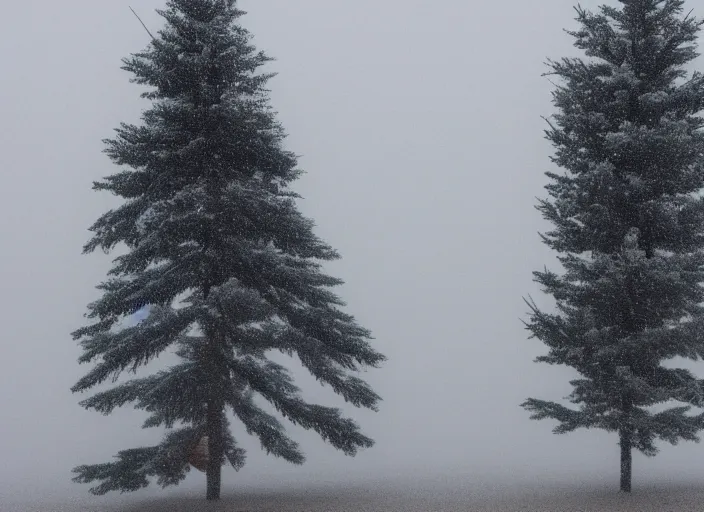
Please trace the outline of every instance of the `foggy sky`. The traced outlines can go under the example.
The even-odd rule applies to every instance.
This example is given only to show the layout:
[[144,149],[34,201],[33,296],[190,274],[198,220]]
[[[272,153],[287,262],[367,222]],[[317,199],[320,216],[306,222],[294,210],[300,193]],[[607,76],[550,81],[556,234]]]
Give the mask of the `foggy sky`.
[[[384,398],[379,414],[346,407],[378,445],[350,459],[312,434],[286,425],[305,450],[308,462],[300,468],[266,456],[237,424],[234,433],[249,453],[247,466],[238,474],[227,468],[223,486],[284,485],[299,482],[344,482],[412,476],[496,474],[511,477],[586,479],[598,474],[618,478],[617,437],[592,430],[556,437],[549,422],[532,422],[518,405],[529,396],[556,400],[570,393],[571,370],[532,363],[545,349],[538,340],[529,340],[520,320],[528,311],[521,297],[532,295],[539,304],[550,305],[531,278],[545,264],[557,269],[553,255],[540,242],[537,232],[548,228],[533,206],[542,195],[552,149],[543,136],[543,116],[553,113],[544,59],[576,54],[562,28],[574,28],[572,1],[360,0],[240,0],[256,46],[274,57],[271,101],[289,135],[285,147],[297,153],[307,174],[293,187],[304,196],[300,209],[317,222],[317,234],[341,252],[343,259],[326,267],[347,282],[338,291],[360,323],[373,331],[375,347],[390,358],[381,369],[362,374]],[[98,296],[94,286],[105,277],[111,258],[99,252],[86,257],[80,253],[94,219],[118,202],[111,196],[91,191],[91,182],[118,170],[102,152],[102,142],[120,122],[136,122],[147,105],[119,60],[146,47],[149,37],[127,7],[131,4],[153,32],[163,25],[154,9],[165,6],[162,0],[26,0],[5,3],[0,21],[0,311],[0,454],[0,498],[35,486],[34,493],[86,493],[88,487],[70,484],[70,469],[79,464],[105,462],[119,450],[159,441],[162,429],[140,430],[145,415],[126,407],[107,417],[81,409],[69,389],[90,367],[76,364],[80,352],[69,333],[82,325],[86,304]],[[634,479],[698,477],[704,447],[683,443],[651,460],[635,455]],[[308,399],[344,407],[344,401],[297,369],[296,376]],[[201,490],[205,477],[193,470],[183,486]],[[601,2],[586,0],[581,5],[591,9]]]

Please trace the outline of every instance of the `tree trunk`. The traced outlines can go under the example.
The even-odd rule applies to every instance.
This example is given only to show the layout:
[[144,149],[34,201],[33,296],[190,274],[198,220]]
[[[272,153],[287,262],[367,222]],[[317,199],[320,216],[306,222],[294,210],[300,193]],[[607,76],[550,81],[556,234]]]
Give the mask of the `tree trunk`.
[[207,420],[208,442],[208,449],[209,455],[206,473],[207,488],[206,499],[210,501],[219,500],[221,491],[222,445],[222,407],[217,399],[213,399],[208,403]]
[[207,417],[208,447],[209,457],[206,472],[206,482],[207,488],[206,499],[210,501],[220,500],[221,488],[221,475],[223,455],[223,417],[224,403],[222,395],[222,384],[219,339],[214,333],[210,333],[208,343],[208,353],[207,358],[209,369],[209,380],[207,384],[210,388],[208,392]]
[[627,429],[623,429],[619,432],[620,442],[620,467],[621,471],[620,478],[620,491],[631,493],[632,471],[632,461],[631,434]]

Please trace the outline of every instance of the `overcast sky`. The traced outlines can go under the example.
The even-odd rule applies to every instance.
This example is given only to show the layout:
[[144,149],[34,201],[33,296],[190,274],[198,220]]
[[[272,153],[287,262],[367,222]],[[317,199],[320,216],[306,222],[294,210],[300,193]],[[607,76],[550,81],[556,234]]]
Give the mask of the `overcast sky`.
[[[527,396],[558,399],[569,393],[570,371],[531,363],[544,349],[538,340],[528,340],[520,319],[527,317],[522,297],[531,294],[540,304],[549,304],[532,282],[532,271],[554,263],[554,257],[540,244],[537,231],[547,228],[534,206],[551,167],[542,116],[551,114],[550,83],[542,75],[545,59],[575,53],[562,29],[574,26],[571,1],[363,0],[242,0],[243,22],[254,34],[256,45],[274,57],[271,99],[307,174],[294,186],[305,198],[300,208],[317,221],[317,233],[339,250],[344,258],[328,268],[347,283],[339,290],[351,313],[374,332],[376,347],[390,358],[383,368],[363,374],[384,398],[379,414],[347,408],[378,444],[354,458],[345,457],[310,433],[290,429],[306,450],[308,463],[298,468],[265,456],[254,439],[238,436],[249,452],[248,465],[239,473],[225,472],[225,486],[354,480],[383,477],[489,473],[582,479],[600,473],[617,480],[617,437],[593,431],[554,437],[550,422],[531,422],[519,405]],[[128,8],[130,2],[153,32],[163,23],[153,9],[164,6],[163,0],[25,0],[5,3],[0,23],[0,322],[3,329],[0,338],[0,497],[33,484],[37,493],[85,492],[88,488],[70,484],[70,469],[78,464],[104,462],[119,450],[157,441],[163,432],[139,430],[145,415],[125,408],[108,417],[83,410],[68,389],[90,368],[77,366],[78,349],[68,333],[82,325],[86,304],[97,297],[94,287],[104,276],[111,258],[102,254],[80,255],[90,224],[116,200],[91,190],[91,182],[117,170],[102,152],[102,142],[121,121],[136,122],[146,106],[119,59],[144,48],[150,39]],[[700,468],[704,447],[687,443],[676,448],[666,446],[656,459],[635,458],[635,478],[682,477]],[[344,402],[296,370],[308,397],[333,406]],[[204,476],[193,471],[185,486],[202,489]]]

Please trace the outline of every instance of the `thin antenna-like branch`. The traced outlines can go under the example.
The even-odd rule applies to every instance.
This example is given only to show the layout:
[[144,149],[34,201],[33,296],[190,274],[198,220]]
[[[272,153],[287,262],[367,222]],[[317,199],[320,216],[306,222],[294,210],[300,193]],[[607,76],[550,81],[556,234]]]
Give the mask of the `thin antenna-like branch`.
[[149,30],[144,23],[131,6],[130,5],[130,9],[137,18],[149,35],[152,39],[153,40],[155,40],[156,39]]

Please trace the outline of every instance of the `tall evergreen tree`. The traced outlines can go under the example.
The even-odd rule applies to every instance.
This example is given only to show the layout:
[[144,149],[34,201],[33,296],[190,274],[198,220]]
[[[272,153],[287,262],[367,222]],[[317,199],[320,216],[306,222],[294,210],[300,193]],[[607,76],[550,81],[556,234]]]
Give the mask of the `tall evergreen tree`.
[[[255,404],[254,396],[263,397],[291,422],[316,431],[322,438],[348,455],[373,444],[351,419],[343,417],[338,409],[306,403],[285,368],[266,357],[273,350],[296,356],[312,375],[356,406],[375,410],[380,397],[355,373],[365,366],[376,367],[385,358],[369,346],[370,333],[339,308],[344,304],[331,288],[343,282],[323,273],[320,262],[337,258],[339,254],[313,234],[313,222],[299,214],[290,185],[299,175],[296,156],[282,148],[284,133],[269,105],[266,82],[273,75],[258,71],[270,58],[254,49],[249,32],[237,23],[242,14],[233,0],[169,0],[161,15],[167,23],[144,51],[124,60],[124,69],[134,74],[136,83],[151,86],[143,96],[153,101],[140,126],[122,124],[113,140],[106,140],[106,154],[124,169],[94,184],[95,190],[106,190],[124,199],[123,205],[104,214],[92,227],[93,236],[83,251],[111,250],[121,243],[129,250],[114,260],[109,279],[98,286],[103,295],[88,307],[90,324],[72,333],[84,350],[80,363],[94,362],[94,368],[71,389],[79,393],[146,364],[169,348],[180,357],[180,363],[150,376],[133,379],[96,394],[80,404],[105,414],[130,402],[150,414],[143,427],[165,427],[169,430],[160,445],[120,451],[115,462],[75,467],[75,482],[101,481],[91,492],[132,491],[146,486],[152,476],[163,486],[178,484],[189,470],[189,452],[207,435],[207,499],[219,499],[221,466],[227,461],[237,469],[244,464],[244,454],[229,431],[227,411],[231,411],[270,453],[299,465],[305,458],[278,420]],[[135,325],[125,326],[121,320],[148,306],[149,314]]]
[[561,79],[553,95],[558,112],[545,134],[557,149],[553,161],[564,173],[547,172],[549,199],[539,201],[538,209],[556,228],[542,236],[544,243],[557,252],[565,271],[562,275],[546,270],[535,273],[536,282],[557,301],[557,314],[540,311],[532,301],[528,330],[550,348],[548,354],[537,358],[538,362],[571,366],[580,374],[568,399],[575,407],[530,398],[523,405],[535,419],[549,418],[560,422],[553,432],[561,434],[580,428],[596,428],[618,433],[621,456],[621,490],[631,491],[631,456],[633,448],[651,457],[657,453],[656,441],[698,440],[698,431],[704,427],[704,415],[689,411],[704,406],[704,383],[691,372],[672,363],[675,357],[697,360],[704,356],[704,270],[704,204],[699,193],[704,185],[704,121],[698,115],[704,104],[704,78],[699,72],[689,76],[684,66],[696,57],[696,39],[702,23],[684,12],[683,0],[621,0],[616,7],[602,6],[596,14],[577,8],[580,29],[570,33],[589,59],[571,58],[548,62],[552,73]]

